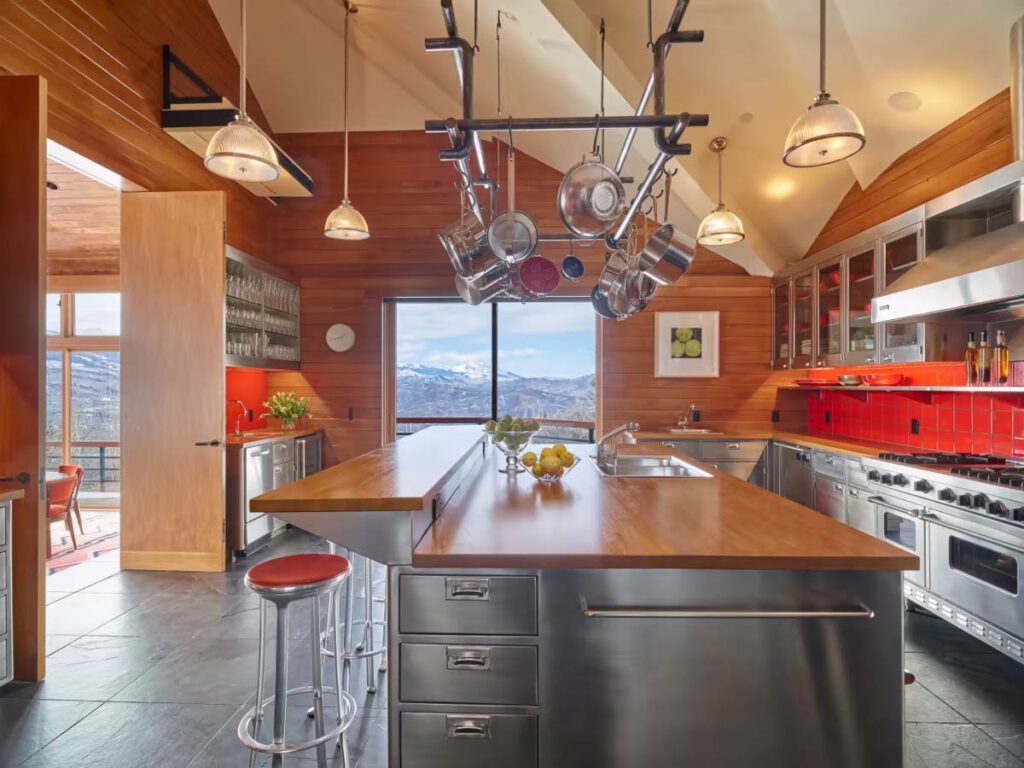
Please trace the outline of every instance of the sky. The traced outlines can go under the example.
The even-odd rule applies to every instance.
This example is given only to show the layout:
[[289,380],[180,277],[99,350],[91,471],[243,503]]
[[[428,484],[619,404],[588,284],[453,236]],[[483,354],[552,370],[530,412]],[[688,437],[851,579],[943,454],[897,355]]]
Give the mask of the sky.
[[[570,378],[595,373],[595,315],[590,302],[532,302],[527,304],[499,303],[499,370],[529,377],[541,376]],[[439,303],[400,303],[397,307],[397,361],[399,365],[425,365],[453,369],[490,364],[490,325],[491,309],[489,305],[473,306],[459,302]]]
[[[75,335],[118,335],[120,330],[120,295],[115,293],[80,293],[75,295]],[[60,294],[47,294],[46,330],[48,335],[58,335],[60,331]]]

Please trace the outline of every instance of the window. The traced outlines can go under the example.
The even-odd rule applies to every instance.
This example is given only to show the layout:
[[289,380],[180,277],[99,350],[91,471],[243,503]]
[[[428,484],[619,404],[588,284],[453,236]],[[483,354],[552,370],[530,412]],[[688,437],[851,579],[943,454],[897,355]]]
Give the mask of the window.
[[46,298],[45,330],[47,336],[57,336],[61,335],[61,295],[57,294],[47,293]]
[[539,419],[544,425],[544,435],[562,440],[590,441],[595,417],[595,316],[589,301],[553,300],[524,304],[505,302],[474,306],[455,301],[395,301],[395,408],[398,434],[408,434],[432,423],[477,423],[507,413]]
[[85,471],[82,488],[86,490],[116,490],[119,482],[120,392],[120,351],[75,351],[70,353],[71,385],[70,390],[71,444],[72,463],[81,465]]
[[74,336],[118,336],[120,332],[120,295],[116,293],[79,293],[74,295]]
[[62,407],[63,399],[63,354],[59,351],[53,351],[47,350],[45,360],[45,387],[46,405],[45,409],[46,465],[48,469],[56,469],[63,461],[63,411]]

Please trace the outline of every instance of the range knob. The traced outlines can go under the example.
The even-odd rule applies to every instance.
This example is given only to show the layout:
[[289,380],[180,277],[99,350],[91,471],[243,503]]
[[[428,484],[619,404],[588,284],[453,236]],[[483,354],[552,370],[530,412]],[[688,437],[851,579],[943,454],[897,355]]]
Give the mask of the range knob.
[[973,504],[973,497],[969,494],[960,494],[957,498],[957,505],[964,507],[971,507]]
[[1024,507],[1018,507],[1010,510],[1008,517],[1011,520],[1017,522],[1024,522]]
[[973,507],[978,508],[985,509],[990,501],[987,496],[983,494],[977,494],[973,496],[972,505]]
[[881,476],[880,480],[882,484],[889,485],[893,485],[893,479],[892,474],[886,473]]
[[933,487],[929,481],[922,479],[915,481],[914,486],[915,491],[923,493],[928,493],[932,491]]
[[869,470],[867,473],[867,480],[878,482],[880,480],[881,476],[880,472],[876,470]]
[[992,501],[988,503],[986,510],[988,514],[1001,517],[1007,517],[1009,514],[1009,509],[1002,501]]
[[909,482],[908,478],[901,474],[897,474],[893,476],[892,481],[894,485],[902,487],[907,486]]
[[943,501],[948,502],[955,502],[957,498],[957,494],[953,490],[948,488],[944,488],[938,492],[938,498]]

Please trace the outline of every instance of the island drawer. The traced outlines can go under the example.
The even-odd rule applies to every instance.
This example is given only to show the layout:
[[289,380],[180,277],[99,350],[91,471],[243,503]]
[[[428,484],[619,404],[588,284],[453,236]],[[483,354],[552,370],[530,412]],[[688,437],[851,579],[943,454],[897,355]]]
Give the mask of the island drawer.
[[7,605],[8,598],[6,594],[0,594],[0,636],[5,635],[8,630],[7,622],[8,610],[8,603]]
[[0,590],[7,590],[7,572],[8,568],[7,563],[7,551],[0,551]]
[[523,705],[536,705],[538,701],[538,659],[536,646],[495,645],[459,645],[402,643],[400,649],[400,698],[403,702]]
[[5,503],[0,503],[0,547],[6,546],[7,515],[8,505]]
[[815,472],[819,474],[824,474],[845,481],[847,476],[847,458],[845,455],[832,453],[818,450],[814,450],[812,454],[812,465]]
[[501,635],[535,635],[537,631],[537,585],[535,576],[467,576],[402,574],[399,579],[399,631],[404,634]]
[[766,448],[766,442],[758,440],[751,441],[725,440],[701,440],[700,457],[702,459],[725,461],[755,461],[761,458]]
[[537,717],[533,715],[507,715],[428,713],[414,713],[402,712],[400,719],[401,768],[527,768],[538,765],[538,728]]

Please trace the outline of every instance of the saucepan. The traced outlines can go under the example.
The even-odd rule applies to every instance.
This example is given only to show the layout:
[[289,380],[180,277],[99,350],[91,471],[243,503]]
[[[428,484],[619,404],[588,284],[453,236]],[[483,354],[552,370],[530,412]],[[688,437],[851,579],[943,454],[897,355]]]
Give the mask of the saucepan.
[[448,255],[457,274],[464,277],[470,277],[474,271],[474,262],[484,255],[487,251],[487,231],[479,221],[473,215],[465,218],[461,218],[437,234],[438,238],[445,251]]
[[557,200],[558,211],[566,227],[574,234],[585,237],[597,237],[607,232],[618,218],[625,205],[625,189],[617,174],[598,160],[594,158],[585,159],[571,168],[563,178],[558,191]]
[[490,301],[506,293],[509,287],[510,267],[504,263],[497,260],[493,255],[489,255],[487,259],[480,260],[481,269],[470,276],[455,274],[455,285],[459,294],[466,303],[476,305]]
[[660,285],[667,285],[673,283],[688,270],[694,256],[693,251],[673,242],[674,226],[669,223],[656,230],[637,257],[637,268]]
[[618,317],[610,308],[608,304],[608,295],[601,291],[599,285],[595,285],[592,290],[591,299],[593,307],[596,313],[608,319],[618,319]]
[[510,264],[516,264],[528,258],[536,249],[538,241],[538,233],[536,225],[532,218],[524,212],[515,210],[515,153],[510,145],[508,156],[508,185],[507,210],[494,217],[487,231],[487,241],[494,254],[503,261]]

